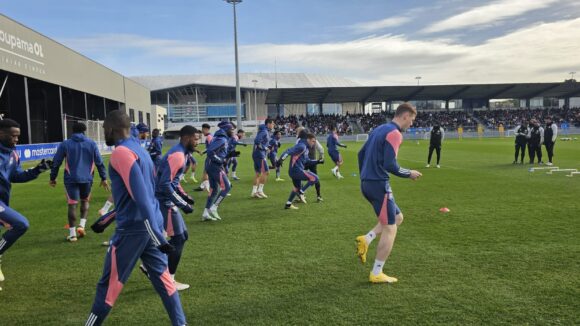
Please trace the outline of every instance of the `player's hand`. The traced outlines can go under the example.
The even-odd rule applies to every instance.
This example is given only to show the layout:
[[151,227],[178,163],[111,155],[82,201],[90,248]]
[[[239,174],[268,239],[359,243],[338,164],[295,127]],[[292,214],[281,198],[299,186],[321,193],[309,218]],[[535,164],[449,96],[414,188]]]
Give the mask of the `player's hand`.
[[110,186],[107,180],[102,180],[100,184],[100,186],[104,188],[105,190],[109,192],[111,190],[110,187]]
[[410,173],[410,178],[411,180],[415,180],[422,176],[422,172],[421,174],[420,172],[415,170],[411,170]]
[[324,164],[325,162],[323,158],[322,158],[318,160],[317,163],[318,164]]
[[276,161],[276,167],[281,167],[283,164],[283,160],[279,159]]
[[52,168],[52,162],[53,161],[49,160],[42,159],[35,168],[41,173],[46,171]]
[[182,210],[185,214],[189,214],[193,213],[194,209],[193,210],[193,206],[189,205],[187,205],[181,208]]
[[53,188],[55,187],[57,183],[56,180],[50,180],[49,182],[49,186],[53,187]]
[[160,245],[158,248],[161,252],[166,254],[174,252],[176,250],[174,246],[168,243],[167,243]]
[[241,153],[240,151],[234,151],[232,158],[233,157],[239,157]]
[[183,198],[188,204],[193,205],[195,203],[194,199],[190,196],[189,195],[185,195],[185,197]]

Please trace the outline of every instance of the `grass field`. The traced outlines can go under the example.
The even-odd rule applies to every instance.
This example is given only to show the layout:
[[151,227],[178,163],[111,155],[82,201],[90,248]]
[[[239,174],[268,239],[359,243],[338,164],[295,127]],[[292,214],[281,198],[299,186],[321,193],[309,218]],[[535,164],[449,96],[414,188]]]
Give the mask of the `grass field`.
[[[400,279],[396,285],[369,285],[368,276],[374,257],[376,242],[372,245],[367,266],[361,265],[355,256],[354,237],[368,231],[376,222],[372,209],[360,194],[356,155],[361,143],[351,143],[343,153],[346,163],[343,169],[344,181],[331,177],[329,162],[319,167],[325,203],[301,205],[297,212],[282,209],[291,188],[284,166],[285,182],[269,182],[265,189],[270,198],[266,200],[250,200],[252,166],[249,151],[243,148],[239,173],[242,180],[234,183],[233,195],[225,200],[219,211],[224,221],[213,223],[199,222],[206,196],[195,191],[196,211],[186,217],[190,235],[177,276],[179,281],[191,284],[191,288],[180,295],[189,323],[193,325],[227,325],[232,324],[271,325],[275,324],[408,325],[442,324],[565,325],[580,324],[580,178],[528,172],[529,165],[513,165],[513,140],[504,139],[449,140],[443,146],[442,169],[424,169],[428,142],[405,141],[399,152],[401,166],[421,170],[424,176],[417,182],[397,178],[392,181],[395,197],[405,216],[394,250],[384,270]],[[36,181],[14,186],[11,206],[29,218],[32,228],[3,256],[2,267],[7,279],[0,294],[0,325],[82,325],[88,315],[102,269],[105,250],[100,244],[111,235],[111,229],[103,235],[92,234],[74,244],[65,242],[66,204],[61,178],[56,189],[48,187],[48,173]],[[107,325],[167,325],[169,321],[158,297],[145,277],[135,269],[107,321]],[[557,166],[580,168],[580,142],[560,142],[556,143]],[[107,194],[95,185],[90,216],[94,219]],[[437,210],[448,206],[452,212],[444,215]],[[313,203],[315,199],[313,188],[307,195]],[[194,186],[183,184],[188,191]]]

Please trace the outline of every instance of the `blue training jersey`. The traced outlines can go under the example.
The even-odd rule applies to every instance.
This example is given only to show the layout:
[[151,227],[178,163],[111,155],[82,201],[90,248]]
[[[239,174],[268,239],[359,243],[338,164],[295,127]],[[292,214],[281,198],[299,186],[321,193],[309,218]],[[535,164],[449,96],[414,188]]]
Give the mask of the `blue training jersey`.
[[270,150],[270,154],[276,155],[281,145],[280,141],[274,137],[272,137],[269,143],[268,147]]
[[106,180],[107,176],[105,167],[97,145],[94,141],[87,137],[82,133],[74,133],[71,138],[60,143],[56,153],[53,158],[53,166],[50,175],[50,180],[56,180],[61,165],[64,161],[65,166],[64,179],[64,183],[92,183],[95,165],[102,180]]
[[410,170],[400,167],[396,159],[398,151],[403,139],[399,126],[393,122],[389,122],[380,126],[373,130],[365,144],[358,153],[358,157],[360,177],[362,181],[369,180],[374,180],[389,181],[389,173],[401,177],[408,178],[410,175]]
[[266,153],[270,138],[269,132],[267,127],[264,123],[258,127],[258,132],[254,141],[253,154],[253,158],[261,159],[266,157]]
[[305,169],[305,165],[315,164],[319,161],[315,160],[311,160],[308,155],[309,152],[307,142],[306,140],[300,140],[297,144],[287,150],[281,155],[281,159],[284,160],[289,156],[292,158],[289,164],[289,172],[296,171],[300,171]]
[[161,214],[158,201],[155,196],[155,184],[154,167],[150,157],[135,138],[131,137],[118,142],[110,157],[109,172],[113,197],[115,206],[117,223],[115,232],[122,233],[137,233],[146,232],[151,236],[153,243],[157,246],[167,243],[162,233],[163,227],[163,218]]
[[37,168],[28,169],[24,171],[22,170],[19,157],[14,148],[8,148],[1,144],[0,145],[0,200],[9,207],[9,202],[11,190],[11,183],[23,183],[37,178],[40,173]]
[[228,138],[227,134],[224,130],[220,129],[214,134],[214,136],[206,151],[207,151],[206,167],[212,167],[223,168],[228,152],[227,153],[228,143]]
[[164,202],[169,201],[181,208],[188,206],[188,203],[183,199],[188,197],[188,196],[180,185],[180,179],[185,170],[189,154],[180,142],[171,148],[162,158],[157,171],[156,186],[155,195],[160,202]]
[[338,153],[338,147],[345,147],[345,145],[341,144],[338,139],[338,135],[335,133],[330,133],[327,138],[327,148],[329,153]]
[[150,143],[148,149],[147,149],[153,161],[157,160],[158,158],[162,156],[162,150],[163,142],[162,138],[159,136],[153,138]]

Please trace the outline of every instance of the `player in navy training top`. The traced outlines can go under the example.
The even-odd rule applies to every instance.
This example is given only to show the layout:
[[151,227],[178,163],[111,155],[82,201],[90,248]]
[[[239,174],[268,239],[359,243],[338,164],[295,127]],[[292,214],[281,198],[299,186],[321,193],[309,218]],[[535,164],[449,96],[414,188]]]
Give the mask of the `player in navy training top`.
[[85,326],[101,325],[112,308],[124,285],[127,281],[136,263],[140,258],[148,272],[150,281],[161,298],[173,326],[187,325],[178,293],[169,273],[166,253],[176,250],[163,236],[163,220],[155,194],[154,166],[147,152],[134,137],[130,136],[130,118],[122,111],[116,110],[108,113],[103,125],[107,146],[116,146],[110,157],[109,172],[113,197],[115,203],[116,229],[112,237],[105,259],[103,274],[97,285],[96,296]]
[[[241,141],[244,138],[245,134],[244,130],[239,129],[236,134],[232,136],[228,142],[228,150],[227,148],[228,153],[236,151],[236,147],[239,145],[246,147],[248,145]],[[236,173],[237,168],[238,164],[238,159],[236,156],[228,158],[226,168],[226,173],[229,173],[231,167],[232,176],[233,180],[240,180]]]
[[341,155],[339,152],[338,147],[346,148],[347,146],[339,142],[338,137],[337,129],[334,125],[329,127],[330,132],[327,138],[327,145],[328,153],[332,160],[335,164],[335,167],[331,169],[332,174],[339,179],[342,179],[343,177],[340,172],[340,166],[344,163]]
[[[299,209],[292,204],[295,197],[298,196],[301,202],[306,203],[306,200],[304,194],[307,189],[318,182],[318,176],[311,172],[305,170],[305,166],[315,164],[320,164],[324,163],[323,159],[313,160],[309,158],[309,147],[313,147],[316,143],[316,138],[314,134],[310,133],[303,139],[299,140],[297,144],[283,153],[278,161],[276,165],[281,166],[283,161],[289,156],[291,157],[289,165],[289,176],[291,177],[294,187],[285,206],[286,209]],[[302,181],[307,181],[307,183],[302,187]]]
[[[49,186],[56,187],[56,180],[61,164],[65,162],[64,183],[68,201],[68,215],[69,235],[66,239],[71,242],[77,241],[77,231],[79,237],[84,237],[87,218],[95,165],[101,179],[101,185],[109,192],[106,170],[97,145],[94,141],[85,136],[86,126],[82,123],[78,122],[73,125],[73,133],[70,139],[61,142],[53,159],[53,166],[51,170]],[[76,227],[76,212],[79,201],[81,202],[80,209],[81,216],[78,230]]]
[[153,129],[152,134],[152,138],[150,143],[147,149],[156,168],[159,166],[161,159],[163,155],[162,153],[163,141],[162,137],[160,135],[160,130],[158,129]]
[[277,156],[278,151],[281,146],[280,140],[281,138],[281,132],[279,131],[275,131],[269,143],[268,148],[269,149],[268,156],[269,161],[270,160],[271,164],[271,168],[275,168],[276,173],[276,177],[275,181],[284,181],[284,179],[280,178],[280,167],[276,166]]
[[266,198],[268,197],[263,190],[269,174],[269,169],[266,160],[269,142],[270,140],[270,131],[274,127],[274,123],[273,119],[267,118],[264,124],[259,126],[257,135],[254,141],[254,144],[252,156],[254,163],[255,178],[251,194],[251,197],[256,198]]
[[37,178],[40,173],[50,169],[52,162],[43,160],[34,168],[23,171],[20,164],[20,160],[15,148],[20,136],[20,125],[15,121],[11,119],[0,120],[0,224],[7,228],[0,239],[0,282],[4,281],[4,276],[1,269],[2,256],[6,250],[12,246],[29,228],[29,224],[27,219],[15,210],[9,207],[9,203],[12,183],[23,183]]
[[366,263],[366,256],[370,243],[381,233],[381,237],[377,249],[376,259],[369,277],[370,283],[394,283],[398,279],[386,275],[383,271],[383,267],[392,250],[398,227],[403,222],[403,215],[395,202],[389,180],[389,173],[403,178],[418,179],[421,175],[419,171],[404,169],[397,164],[397,155],[403,139],[402,132],[411,126],[417,114],[416,109],[408,103],[403,103],[397,108],[393,120],[374,129],[370,135],[367,141],[359,152],[358,157],[361,182],[361,190],[364,196],[372,205],[378,219],[376,226],[366,234],[356,238],[357,246],[357,253],[362,263]]

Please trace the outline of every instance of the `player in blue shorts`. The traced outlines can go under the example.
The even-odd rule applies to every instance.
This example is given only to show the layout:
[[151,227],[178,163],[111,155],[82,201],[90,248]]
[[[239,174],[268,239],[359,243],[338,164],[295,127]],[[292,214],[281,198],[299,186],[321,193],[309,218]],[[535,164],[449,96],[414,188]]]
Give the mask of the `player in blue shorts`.
[[270,160],[272,169],[275,168],[276,172],[276,177],[275,181],[284,181],[284,179],[280,178],[280,167],[276,165],[277,159],[277,154],[279,149],[281,145],[280,141],[281,137],[281,132],[279,131],[275,131],[269,143],[268,148],[269,152],[268,153],[268,159]]
[[[101,179],[101,186],[109,192],[106,170],[97,145],[94,141],[85,136],[86,126],[82,123],[78,122],[73,125],[73,133],[70,139],[64,141],[59,145],[56,153],[53,158],[53,164],[50,175],[49,185],[54,188],[57,184],[56,180],[61,164],[65,162],[64,184],[68,202],[68,218],[69,234],[66,239],[70,242],[77,242],[77,231],[79,239],[85,236],[85,228],[88,214],[90,197],[93,180],[94,168],[96,167]],[[77,212],[75,211],[80,200],[80,222],[78,228],[76,228]]]
[[252,156],[254,163],[255,177],[251,195],[254,198],[266,198],[268,197],[263,190],[269,174],[269,169],[266,161],[268,146],[270,139],[270,131],[274,126],[274,120],[270,118],[266,119],[264,124],[260,125],[254,143]]
[[188,238],[188,232],[183,218],[179,210],[180,209],[186,214],[192,213],[194,201],[183,189],[180,184],[181,175],[185,172],[188,157],[192,154],[199,142],[199,134],[197,129],[190,125],[186,125],[180,129],[180,142],[172,147],[163,157],[157,170],[156,187],[155,195],[159,201],[160,208],[164,219],[164,223],[166,234],[170,238],[169,243],[175,247],[175,251],[168,254],[168,264],[169,272],[178,290],[186,290],[190,285],[175,281],[175,274],[183,251],[184,245]]
[[218,213],[218,208],[231,189],[231,184],[225,171],[225,166],[227,159],[235,155],[239,155],[239,152],[234,152],[228,153],[228,140],[233,134],[233,125],[229,122],[223,121],[218,124],[219,130],[215,133],[212,141],[207,149],[206,168],[210,186],[210,194],[207,199],[205,209],[202,215],[202,221],[222,220]]
[[7,229],[0,238],[0,282],[6,280],[1,269],[2,255],[29,229],[29,224],[27,219],[15,210],[9,207],[9,203],[12,183],[23,183],[37,178],[39,174],[50,169],[53,162],[42,160],[36,167],[23,171],[20,164],[20,160],[15,148],[20,136],[20,125],[15,121],[11,119],[0,120],[0,223]]
[[155,194],[154,166],[147,151],[141,146],[138,140],[130,136],[130,119],[127,114],[119,110],[108,112],[103,125],[107,146],[116,146],[110,157],[109,172],[115,208],[116,229],[112,237],[105,259],[103,274],[97,285],[96,294],[90,314],[86,322],[86,326],[101,325],[112,308],[139,258],[148,271],[150,281],[161,298],[173,326],[187,325],[178,293],[168,269],[167,254],[176,249],[163,237],[163,220]]
[[340,172],[340,167],[343,163],[342,157],[338,150],[338,147],[346,148],[347,146],[339,142],[338,137],[337,129],[334,125],[329,127],[330,132],[327,138],[327,145],[328,153],[332,160],[335,164],[335,167],[331,169],[332,174],[339,179],[342,179],[343,177]]
[[[301,202],[306,203],[305,195],[305,191],[310,187],[318,182],[318,176],[310,171],[305,171],[305,166],[324,163],[323,159],[315,160],[311,160],[309,157],[309,152],[308,148],[316,145],[316,138],[314,134],[309,133],[294,146],[283,153],[275,166],[281,166],[283,161],[290,155],[289,171],[289,175],[293,183],[293,189],[285,206],[285,209],[299,209],[292,204],[295,197],[298,196]],[[303,186],[301,181],[307,181],[307,183]]]
[[376,226],[365,235],[356,237],[357,253],[362,263],[366,263],[366,256],[369,246],[376,237],[381,234],[374,265],[369,277],[370,283],[393,283],[398,281],[395,277],[387,276],[383,271],[383,267],[392,250],[398,227],[403,222],[403,215],[395,202],[389,182],[389,173],[404,178],[415,180],[421,176],[421,172],[401,168],[397,162],[397,154],[403,139],[402,132],[411,126],[417,114],[416,108],[407,103],[402,103],[397,109],[391,122],[382,125],[373,130],[368,139],[358,154],[359,167],[361,182],[361,190],[364,196],[372,205],[378,220]]

